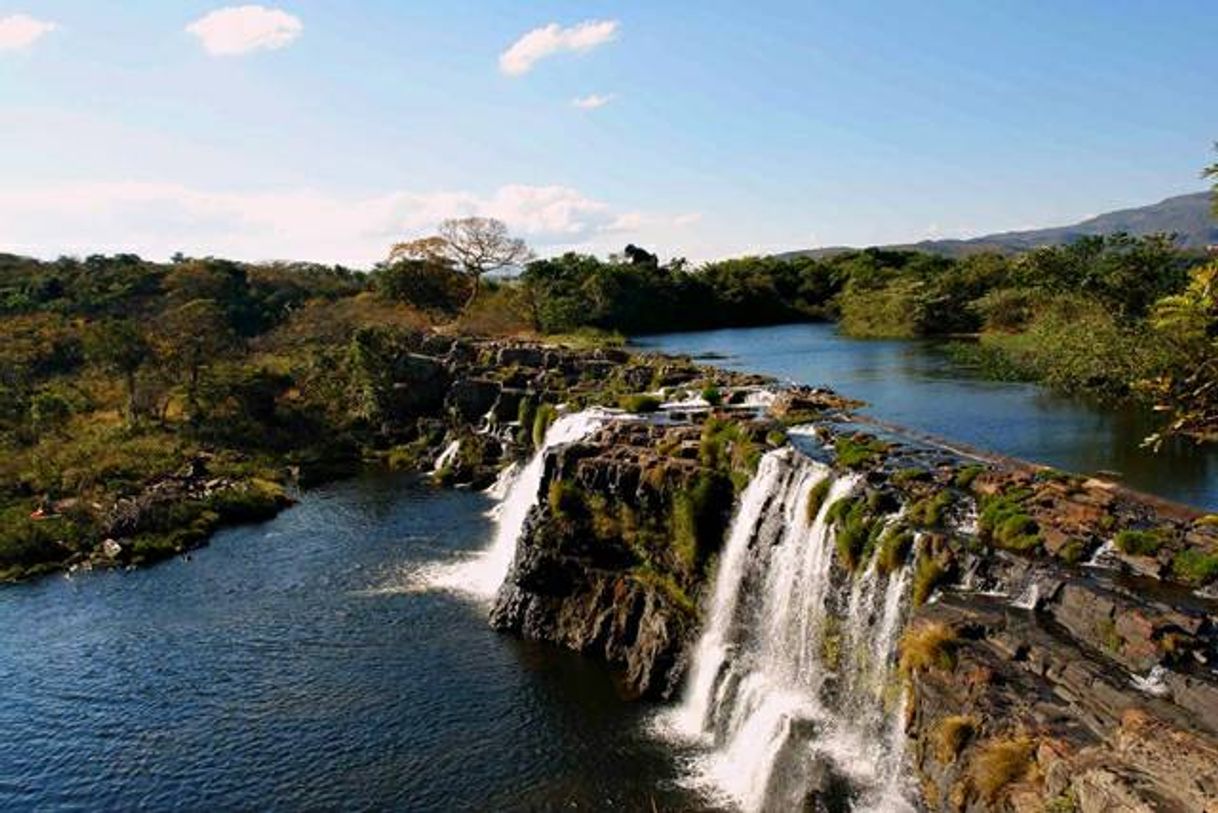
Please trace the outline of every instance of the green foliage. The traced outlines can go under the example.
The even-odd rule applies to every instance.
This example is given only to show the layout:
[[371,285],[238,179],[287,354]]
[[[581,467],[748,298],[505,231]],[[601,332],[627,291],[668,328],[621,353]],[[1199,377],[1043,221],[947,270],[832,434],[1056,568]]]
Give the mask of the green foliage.
[[720,406],[723,402],[723,396],[719,389],[713,386],[708,386],[703,389],[700,396],[709,404],[714,407]]
[[832,506],[828,515],[833,524],[835,535],[835,545],[839,561],[846,570],[854,573],[867,558],[878,539],[878,535],[884,527],[870,514],[870,508],[865,498],[846,498],[838,501]]
[[675,550],[681,562],[689,573],[701,572],[710,556],[720,549],[730,514],[733,497],[733,486],[729,477],[721,473],[703,472],[689,487],[674,494],[672,500],[671,532]]
[[978,464],[963,466],[956,473],[953,479],[954,485],[958,488],[967,490],[971,488],[974,482],[979,475],[985,471],[985,466]]
[[648,394],[632,394],[634,395],[623,396],[619,401],[619,406],[628,412],[639,414],[656,413],[660,408],[663,402],[658,398]]
[[837,463],[844,467],[854,469],[867,467],[876,462],[888,449],[888,445],[877,439],[863,435],[847,436],[843,435],[836,438],[834,442]]
[[1013,490],[1004,494],[988,495],[982,498],[980,502],[979,528],[982,538],[1004,549],[1016,551],[1028,551],[1038,546],[1041,542],[1038,524],[1023,510],[1023,501],[1028,496],[1025,491]]
[[809,525],[813,524],[818,516],[832,485],[830,478],[825,477],[810,487],[807,499],[805,517],[806,521]]
[[557,409],[551,404],[544,403],[537,407],[532,427],[532,439],[534,448],[541,448],[544,444],[546,434],[550,426],[558,417]]
[[942,526],[945,518],[945,514],[954,501],[953,493],[943,488],[931,496],[926,497],[911,505],[907,509],[906,516],[909,522],[916,526],[926,528],[936,528]]
[[547,495],[547,503],[554,516],[562,520],[575,521],[589,516],[588,497],[577,485],[561,480],[555,479],[550,484]]
[[890,574],[902,567],[907,559],[913,544],[914,538],[912,533],[900,527],[894,527],[885,531],[880,540],[877,553],[877,568],[881,574]]
[[1218,554],[1208,553],[1195,548],[1187,548],[1174,555],[1171,564],[1171,571],[1174,577],[1184,582],[1195,585],[1204,584],[1218,577]]
[[1076,564],[1084,559],[1089,550],[1088,545],[1083,541],[1079,539],[1070,539],[1058,549],[1056,556],[1068,564]]
[[919,555],[915,568],[912,587],[912,601],[914,607],[920,607],[929,599],[936,587],[945,581],[949,574],[949,570],[942,560],[929,554]]
[[737,489],[742,489],[756,470],[763,452],[739,422],[728,419],[710,418],[704,425],[699,447],[699,461],[708,468],[724,472],[730,476]]
[[459,312],[470,295],[471,281],[469,277],[456,271],[450,264],[429,259],[408,259],[381,266],[372,277],[373,286],[379,295],[390,300],[406,303],[423,311],[435,312],[445,316],[452,316]]
[[1166,541],[1165,535],[1159,530],[1144,531],[1131,529],[1125,529],[1115,534],[1114,545],[1122,552],[1130,555],[1147,556],[1152,556],[1156,554]]
[[548,333],[565,333],[584,327],[629,333],[639,333],[724,326],[766,324],[823,317],[842,279],[832,265],[807,258],[748,258],[712,263],[691,271],[684,270],[684,263],[634,263],[624,259],[601,260],[592,256],[571,253],[530,263],[521,277],[532,300],[538,328]]

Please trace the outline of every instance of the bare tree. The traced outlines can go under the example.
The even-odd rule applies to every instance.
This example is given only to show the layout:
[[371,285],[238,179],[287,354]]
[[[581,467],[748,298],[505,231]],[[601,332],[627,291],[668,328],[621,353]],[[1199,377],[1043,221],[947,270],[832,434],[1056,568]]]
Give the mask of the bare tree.
[[462,311],[471,307],[479,293],[481,277],[486,273],[523,264],[535,256],[522,239],[511,237],[504,222],[491,218],[469,217],[442,221],[437,235],[394,245],[389,256],[390,261],[413,259],[441,262],[452,265],[471,278],[472,289]]

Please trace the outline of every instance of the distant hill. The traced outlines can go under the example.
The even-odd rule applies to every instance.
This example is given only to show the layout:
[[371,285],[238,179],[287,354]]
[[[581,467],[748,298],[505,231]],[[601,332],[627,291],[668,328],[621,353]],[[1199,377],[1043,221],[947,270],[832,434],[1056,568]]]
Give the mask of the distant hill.
[[[1159,233],[1177,233],[1182,247],[1199,249],[1218,244],[1218,221],[1213,217],[1211,192],[1201,192],[1173,197],[1152,205],[1106,213],[1071,226],[1022,231],[1014,231],[966,239],[927,240],[915,243],[893,245],[884,247],[917,250],[951,256],[961,256],[983,252],[1015,253],[1040,246],[1067,244],[1083,236],[1125,232],[1135,235]],[[851,250],[847,247],[829,247],[784,253],[780,256],[829,256]]]

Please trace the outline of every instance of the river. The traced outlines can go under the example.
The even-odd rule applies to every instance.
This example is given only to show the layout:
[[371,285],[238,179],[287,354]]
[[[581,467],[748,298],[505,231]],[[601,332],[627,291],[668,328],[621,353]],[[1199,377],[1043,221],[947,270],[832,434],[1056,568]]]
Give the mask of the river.
[[[623,701],[606,670],[591,659],[498,635],[488,628],[484,602],[431,586],[420,574],[461,564],[493,546],[492,499],[485,494],[425,487],[408,477],[380,474],[312,490],[295,507],[266,523],[223,531],[205,549],[145,570],[55,576],[0,591],[0,809],[399,809],[403,810],[698,809],[706,802],[686,789],[693,752],[655,735],[655,709]],[[1216,456],[1178,443],[1157,457],[1137,447],[1148,426],[1146,416],[1055,397],[1032,385],[983,382],[952,364],[940,347],[926,343],[848,341],[823,324],[647,337],[640,346],[695,355],[718,354],[715,363],[834,388],[870,402],[877,417],[986,448],[1079,471],[1120,470],[1129,484],[1180,501],[1218,507]]]
[[926,341],[861,341],[841,337],[832,324],[801,324],[762,328],[732,329],[642,337],[632,344],[650,350],[707,357],[707,364],[773,375],[781,379],[831,388],[844,395],[869,402],[868,415],[982,449],[1082,473],[1117,472],[1122,482],[1138,490],[1210,510],[1218,510],[1218,447],[1204,448],[1182,439],[1167,443],[1157,454],[1140,446],[1155,425],[1153,415],[1141,409],[1105,406],[1052,394],[1036,384],[987,381],[952,360],[941,343]]
[[697,802],[677,786],[674,751],[646,733],[647,707],[622,701],[605,669],[590,659],[497,634],[487,626],[484,606],[452,594],[419,590],[417,571],[486,548],[493,533],[485,494],[424,488],[401,476],[368,476],[307,493],[300,504],[267,523],[225,531],[191,557],[132,572],[95,572],[0,588],[0,810],[31,809],[301,809],[498,810],[571,808],[690,809]]

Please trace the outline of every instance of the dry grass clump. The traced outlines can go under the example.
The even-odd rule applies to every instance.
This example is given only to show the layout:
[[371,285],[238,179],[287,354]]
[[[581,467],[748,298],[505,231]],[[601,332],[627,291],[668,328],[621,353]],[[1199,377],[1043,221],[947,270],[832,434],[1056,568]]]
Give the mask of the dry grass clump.
[[976,735],[978,724],[975,717],[961,715],[952,715],[941,720],[936,729],[934,737],[935,755],[939,762],[945,765],[954,761],[968,741]]
[[980,744],[969,765],[968,776],[973,787],[985,801],[993,803],[1007,786],[1025,777],[1033,766],[1034,741],[1030,736],[1019,736],[992,739]]
[[938,669],[950,672],[955,666],[955,646],[957,638],[951,627],[939,622],[923,622],[911,627],[903,636],[900,645],[900,668],[906,673],[928,669]]

